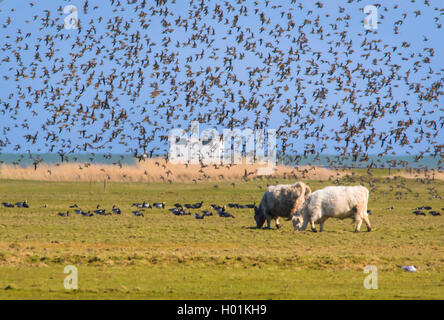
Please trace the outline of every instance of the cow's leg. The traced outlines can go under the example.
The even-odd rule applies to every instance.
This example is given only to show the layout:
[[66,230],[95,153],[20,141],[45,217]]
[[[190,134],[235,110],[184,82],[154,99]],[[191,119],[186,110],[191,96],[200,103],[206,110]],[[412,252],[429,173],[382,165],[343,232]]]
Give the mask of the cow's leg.
[[305,230],[307,226],[309,221],[308,222],[308,218],[304,218],[303,221],[302,225],[300,229],[302,231],[304,231]]
[[322,212],[320,208],[317,208],[311,212],[310,215],[310,221],[311,229],[313,232],[317,232],[315,225],[316,222],[322,222]]
[[368,232],[372,231],[372,229],[370,223],[369,218],[367,214],[365,214],[363,218],[365,223],[366,223],[367,229]]
[[364,221],[367,227],[368,232],[372,231],[371,230],[371,227],[368,216],[367,211],[367,203],[365,203],[361,206],[358,205],[356,208],[356,216],[355,218],[357,223],[356,226],[355,232],[358,232],[360,229],[362,222],[363,221]]
[[361,214],[362,217],[367,227],[367,231],[370,232],[372,230],[369,219],[367,211],[367,202],[366,202],[362,209]]
[[366,205],[358,205],[353,209],[355,210],[355,214],[354,217],[356,225],[355,228],[355,232],[359,232],[361,227],[364,215],[363,212],[364,208],[366,211]]
[[312,232],[317,232],[315,225],[315,220],[313,217],[310,219],[310,223]]
[[355,214],[354,221],[355,219],[355,232],[359,232],[360,230],[361,225],[362,223],[362,219],[360,214],[358,210],[357,211]]
[[267,227],[265,228],[270,229],[271,227],[271,217],[267,215],[266,218],[267,223]]
[[276,228],[279,229],[281,227],[279,221],[279,217],[277,217],[276,220]]
[[360,231],[361,223],[362,225],[362,220],[359,216],[356,221],[356,223],[355,232],[359,232]]

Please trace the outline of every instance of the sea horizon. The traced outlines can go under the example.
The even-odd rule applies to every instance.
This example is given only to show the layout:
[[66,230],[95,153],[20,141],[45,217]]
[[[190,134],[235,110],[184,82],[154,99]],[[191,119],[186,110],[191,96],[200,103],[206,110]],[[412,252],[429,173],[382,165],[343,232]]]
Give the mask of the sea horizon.
[[[285,157],[278,158],[278,164],[282,165],[297,166],[313,165],[328,168],[402,168],[423,169],[427,170],[436,169],[439,171],[444,171],[444,157],[428,155],[421,157],[418,155],[386,155],[382,156],[374,155],[368,155],[368,158],[364,161],[350,157],[346,157],[333,154],[308,155],[307,156],[299,155],[285,155]],[[127,165],[135,165],[139,160],[133,154],[125,153],[108,154],[96,153],[94,155],[87,153],[77,153],[64,156],[63,163],[87,163],[104,164]],[[33,166],[36,161],[40,164],[45,164],[49,165],[58,163],[62,163],[61,156],[57,153],[0,153],[0,165],[16,165],[22,167]],[[153,155],[152,158],[163,157],[162,155]]]

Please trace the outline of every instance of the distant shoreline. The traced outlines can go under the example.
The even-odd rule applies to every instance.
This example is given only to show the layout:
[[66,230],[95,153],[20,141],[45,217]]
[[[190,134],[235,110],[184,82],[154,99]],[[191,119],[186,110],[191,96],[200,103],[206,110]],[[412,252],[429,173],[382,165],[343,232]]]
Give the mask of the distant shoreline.
[[229,181],[258,179],[283,179],[295,181],[300,180],[328,180],[335,181],[339,178],[356,175],[373,175],[377,177],[388,177],[401,176],[406,178],[433,179],[444,180],[444,172],[434,169],[429,170],[408,168],[404,169],[380,169],[356,168],[352,169],[344,168],[328,168],[310,165],[292,166],[278,165],[272,175],[258,176],[258,169],[265,165],[253,164],[223,165],[208,165],[203,167],[199,164],[190,165],[184,164],[173,164],[162,158],[155,158],[141,161],[134,164],[126,164],[70,163],[62,163],[50,164],[42,163],[35,167],[31,165],[21,166],[6,164],[0,164],[0,179],[13,180],[69,181],[106,182],[163,182],[167,183],[182,182],[219,181]]
[[[286,156],[280,159],[278,163],[285,166],[314,166],[321,167],[332,170],[339,169],[349,169],[353,168],[360,169],[368,168],[370,165],[374,168],[383,168],[404,169],[406,168],[428,170],[435,169],[441,172],[444,171],[444,154],[439,157],[427,155],[415,162],[416,155],[385,156],[369,155],[368,160],[364,162],[354,161],[349,158],[340,158],[336,155],[330,155],[329,154],[316,156],[295,156]],[[131,154],[115,154],[107,155],[98,153],[93,156],[90,154],[72,154],[65,156],[62,163],[60,154],[55,153],[29,154],[9,153],[2,153],[0,156],[0,165],[13,165],[25,168],[29,166],[33,166],[37,160],[39,165],[45,164],[52,165],[66,163],[82,164],[86,163],[102,165],[105,164],[121,166],[122,165],[136,165],[140,162]],[[148,159],[157,159],[162,158],[159,156],[155,156]]]

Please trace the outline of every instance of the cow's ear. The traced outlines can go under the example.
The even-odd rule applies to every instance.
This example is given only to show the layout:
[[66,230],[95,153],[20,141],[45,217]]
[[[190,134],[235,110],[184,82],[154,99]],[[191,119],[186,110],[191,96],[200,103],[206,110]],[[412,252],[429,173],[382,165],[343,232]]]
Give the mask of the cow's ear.
[[307,185],[306,184],[305,197],[306,199],[311,192],[311,188]]

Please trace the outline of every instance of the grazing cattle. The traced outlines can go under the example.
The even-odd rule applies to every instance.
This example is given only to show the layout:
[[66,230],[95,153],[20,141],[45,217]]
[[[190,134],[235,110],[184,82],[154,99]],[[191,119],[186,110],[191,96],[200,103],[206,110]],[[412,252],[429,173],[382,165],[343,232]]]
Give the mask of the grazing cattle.
[[330,186],[323,189],[315,191],[309,195],[304,203],[293,217],[292,220],[295,231],[304,230],[309,222],[310,223],[312,231],[316,232],[315,224],[320,224],[320,231],[323,231],[323,227],[326,220],[331,217],[343,219],[346,218],[353,218],[356,224],[354,232],[359,232],[363,220],[366,223],[368,231],[372,231],[367,212],[369,193],[368,189],[362,186]]
[[296,182],[295,184],[287,185],[283,185],[269,186],[263,196],[259,207],[254,207],[255,213],[254,217],[258,228],[261,228],[267,220],[267,228],[270,228],[271,219],[276,219],[276,228],[280,228],[279,217],[286,217],[290,219],[293,214],[295,213],[305,200],[308,195],[310,194],[311,190],[304,182]]

